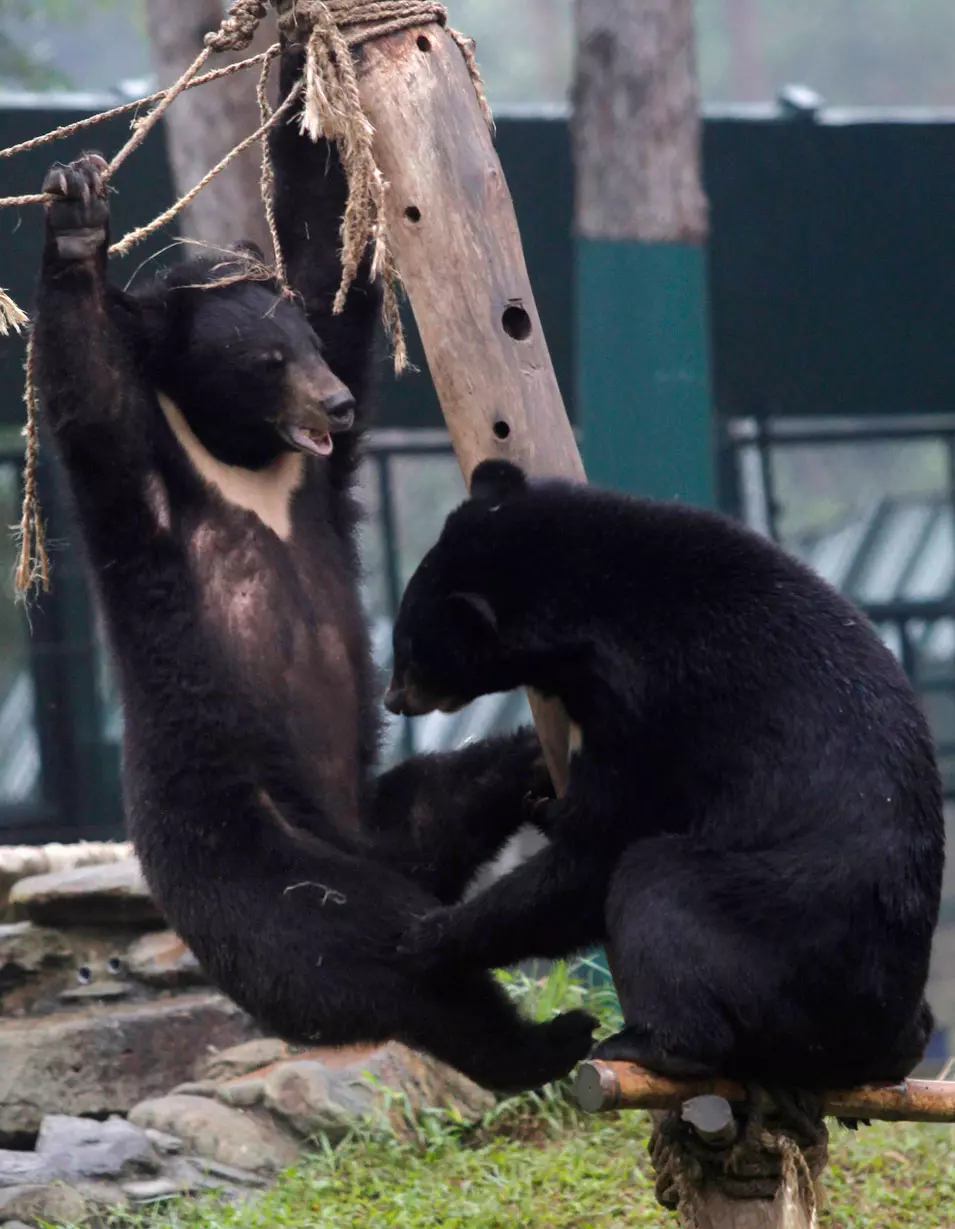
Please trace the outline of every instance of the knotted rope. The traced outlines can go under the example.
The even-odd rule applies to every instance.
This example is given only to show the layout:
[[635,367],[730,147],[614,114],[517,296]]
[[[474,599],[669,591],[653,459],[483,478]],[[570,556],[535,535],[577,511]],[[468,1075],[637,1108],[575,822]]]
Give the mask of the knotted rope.
[[799,1214],[800,1199],[809,1214],[809,1229],[817,1229],[816,1180],[825,1169],[828,1158],[828,1132],[821,1114],[821,1102],[807,1093],[771,1093],[753,1087],[739,1138],[730,1147],[720,1148],[705,1143],[675,1112],[656,1120],[649,1148],[656,1175],[656,1196],[662,1206],[678,1212],[686,1229],[699,1229],[700,1193],[704,1187],[715,1187],[734,1200],[779,1198],[782,1203],[782,1228],[787,1229],[805,1224]]

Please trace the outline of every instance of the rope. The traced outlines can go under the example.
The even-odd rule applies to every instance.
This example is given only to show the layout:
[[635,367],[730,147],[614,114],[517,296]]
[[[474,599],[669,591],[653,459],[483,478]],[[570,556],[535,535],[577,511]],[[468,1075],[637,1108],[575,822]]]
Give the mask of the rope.
[[[8,158],[75,135],[98,124],[161,101],[166,95],[166,91],[159,91],[153,94],[96,114],[57,128],[28,140],[0,150],[0,159]],[[276,52],[277,44],[266,51],[249,58],[206,73],[189,80],[185,87],[187,91],[261,63]],[[18,196],[0,197],[0,208],[40,204],[45,204],[51,199],[48,194],[27,194]]]
[[[157,103],[165,97],[166,91],[160,90],[151,95],[140,98],[49,131],[36,137],[0,150],[0,159],[8,158],[72,136],[79,132],[105,121]],[[185,87],[188,91],[217,79],[231,75],[261,62],[270,52],[263,52],[254,56],[208,72],[190,80]],[[8,199],[18,198],[0,198],[0,206]]]
[[[263,146],[261,165],[260,192],[273,249],[275,275],[284,293],[288,293],[287,270],[280,240],[275,212],[275,184],[274,169],[264,135],[262,141]],[[274,113],[268,98],[268,85],[273,60],[282,48],[276,44],[267,55],[257,85],[257,93],[262,129],[266,132],[274,121]]]
[[238,144],[224,157],[188,192],[181,197],[170,207],[147,224],[130,232],[120,241],[112,245],[109,250],[111,256],[125,256],[137,244],[169,223],[193,201],[209,183],[250,146],[263,140],[269,130],[282,119],[286,117],[297,103],[302,91],[302,85],[298,82],[280,107],[257,129]]
[[34,373],[36,357],[34,337],[31,331],[27,341],[25,367],[26,375],[24,396],[27,407],[27,419],[24,433],[26,444],[23,483],[24,491],[19,533],[20,549],[15,575],[15,586],[18,594],[25,594],[40,584],[48,591],[50,573],[44,527],[37,496],[37,473],[38,435]]
[[807,1094],[773,1093],[753,1088],[739,1139],[728,1148],[716,1148],[703,1142],[677,1113],[666,1114],[656,1121],[649,1148],[656,1176],[656,1196],[662,1206],[678,1212],[686,1229],[700,1229],[701,1191],[714,1186],[732,1200],[781,1199],[781,1229],[801,1227],[800,1203],[809,1215],[809,1229],[817,1229],[818,1215],[815,1183],[828,1161],[828,1134],[817,1099]]

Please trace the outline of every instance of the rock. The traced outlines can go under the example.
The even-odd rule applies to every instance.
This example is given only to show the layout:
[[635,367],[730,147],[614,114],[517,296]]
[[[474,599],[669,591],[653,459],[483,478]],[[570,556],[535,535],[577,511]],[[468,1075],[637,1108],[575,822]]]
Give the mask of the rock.
[[49,1165],[55,1175],[67,1181],[134,1178],[157,1173],[162,1165],[146,1134],[122,1118],[113,1117],[105,1122],[59,1115],[49,1115],[43,1120],[36,1144],[36,1154]]
[[102,1181],[75,1181],[70,1186],[81,1195],[91,1209],[99,1212],[122,1211],[128,1207],[129,1201],[120,1186],[114,1182]]
[[37,1132],[44,1116],[51,1113],[104,1117],[116,1113],[123,1114],[144,1099],[157,1096],[191,1076],[196,1055],[213,1046],[224,1049],[256,1034],[253,1022],[225,997],[209,993],[53,1016],[38,1020],[0,1021],[0,1143]]
[[0,925],[0,994],[4,994],[14,987],[40,974],[47,968],[61,968],[70,964],[73,957],[73,952],[65,937],[56,930],[35,926],[28,921],[9,925]]
[[183,1143],[178,1137],[149,1128],[144,1133],[157,1151],[165,1155],[177,1155],[183,1151]]
[[253,1172],[206,1158],[190,1158],[190,1162],[197,1167],[206,1176],[222,1179],[234,1184],[259,1188],[265,1188],[268,1184],[268,1180]]
[[73,986],[60,992],[58,996],[59,1001],[68,1004],[75,1004],[117,1002],[129,998],[135,991],[135,987],[128,982],[94,982],[90,984]]
[[180,1137],[191,1150],[206,1158],[255,1172],[277,1172],[293,1164],[299,1152],[293,1139],[276,1124],[202,1097],[168,1096],[157,1100],[146,1101],[132,1110],[128,1119],[137,1126],[167,1131]]
[[216,1097],[219,1087],[212,1081],[187,1081],[176,1086],[169,1090],[169,1095],[181,1095],[205,1097]]
[[38,1185],[53,1181],[55,1175],[48,1164],[31,1152],[0,1150],[0,1192],[9,1188],[18,1188],[26,1184]]
[[82,1196],[67,1186],[50,1184],[32,1184],[0,1190],[0,1222],[19,1221],[33,1224],[44,1222],[59,1225],[65,1224],[76,1225],[83,1222],[87,1215],[87,1205]]
[[201,1080],[216,1082],[235,1078],[271,1065],[289,1057],[291,1052],[287,1044],[279,1040],[260,1038],[212,1055],[200,1063],[197,1068],[197,1077]]
[[123,861],[60,871],[19,880],[10,891],[9,902],[15,920],[26,919],[40,924],[55,925],[109,926],[114,924],[152,926],[162,918],[150,896],[138,862],[134,857]]
[[252,1074],[225,1083],[217,1087],[216,1094],[223,1103],[239,1108],[246,1109],[261,1104],[264,1098],[265,1086],[264,1078]]
[[123,1193],[135,1204],[147,1203],[178,1196],[188,1192],[189,1188],[173,1178],[162,1177],[157,1179],[133,1181],[125,1183],[122,1188]]
[[51,844],[44,846],[0,846],[0,911],[6,908],[9,893],[14,884],[24,878],[48,874],[52,872],[82,867],[100,865],[127,859],[133,855],[132,845],[125,843],[98,843],[81,842],[73,844]]
[[347,1108],[333,1099],[331,1073],[319,1061],[283,1062],[272,1069],[264,1082],[264,1103],[267,1109],[283,1118],[301,1136],[311,1136],[323,1133],[333,1138],[341,1137],[347,1132],[351,1118],[362,1119],[373,1109],[374,1095],[367,1092],[361,1105],[355,1104],[359,1097],[351,1096]]
[[195,1194],[208,1191],[222,1192],[225,1182],[221,1179],[206,1175],[204,1168],[210,1162],[197,1158],[180,1158],[175,1159],[167,1168],[167,1176],[178,1182],[184,1193]]
[[300,1134],[307,1136],[322,1132],[334,1136],[343,1134],[353,1122],[372,1120],[389,1111],[383,1088],[401,1092],[414,1112],[430,1106],[453,1109],[462,1120],[475,1123],[495,1105],[494,1097],[459,1073],[429,1057],[414,1052],[395,1042],[372,1050],[312,1051],[307,1058],[287,1060],[272,1067],[264,1077],[264,1105]]
[[32,1228],[21,1221],[6,1221],[0,1228],[1,1229],[30,1229]]
[[163,989],[184,988],[208,984],[208,980],[194,955],[173,931],[164,931],[144,935],[133,944],[126,955],[126,967],[128,974],[144,984]]
[[160,991],[139,981],[125,980],[125,963],[123,956],[130,943],[141,935],[141,928],[88,929],[72,927],[66,932],[23,922],[0,927],[0,991],[3,1017],[46,1014],[74,1003],[148,999],[158,997]]

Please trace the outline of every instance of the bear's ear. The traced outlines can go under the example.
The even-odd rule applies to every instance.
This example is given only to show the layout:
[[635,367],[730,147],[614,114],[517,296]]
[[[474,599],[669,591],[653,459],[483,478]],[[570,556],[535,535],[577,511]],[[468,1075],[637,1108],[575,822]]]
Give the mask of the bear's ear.
[[487,460],[480,463],[472,473],[470,491],[472,501],[496,505],[527,490],[527,480],[525,474],[517,465],[505,460]]
[[267,263],[263,250],[254,242],[250,240],[242,240],[234,245],[232,250],[238,254],[249,256],[256,261],[264,265]]
[[449,595],[447,602],[455,620],[462,629],[475,636],[484,636],[497,633],[498,624],[496,614],[490,602],[481,594],[457,592]]

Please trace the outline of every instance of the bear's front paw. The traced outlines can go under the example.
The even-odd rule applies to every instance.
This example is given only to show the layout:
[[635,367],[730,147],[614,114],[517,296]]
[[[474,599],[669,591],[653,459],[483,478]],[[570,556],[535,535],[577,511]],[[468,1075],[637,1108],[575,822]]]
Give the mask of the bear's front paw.
[[88,154],[68,165],[53,164],[44,181],[43,191],[50,198],[46,206],[48,228],[55,241],[58,253],[62,258],[70,260],[86,260],[107,242],[109,212],[105,174],[108,168],[104,159],[96,154]]
[[435,910],[416,920],[409,928],[399,943],[398,954],[411,960],[420,971],[431,970],[447,962],[454,955],[450,950],[448,927],[448,916],[452,911],[449,907]]
[[529,795],[525,799],[525,813],[528,822],[534,825],[543,836],[550,837],[554,831],[562,813],[560,802],[552,798],[542,798]]

